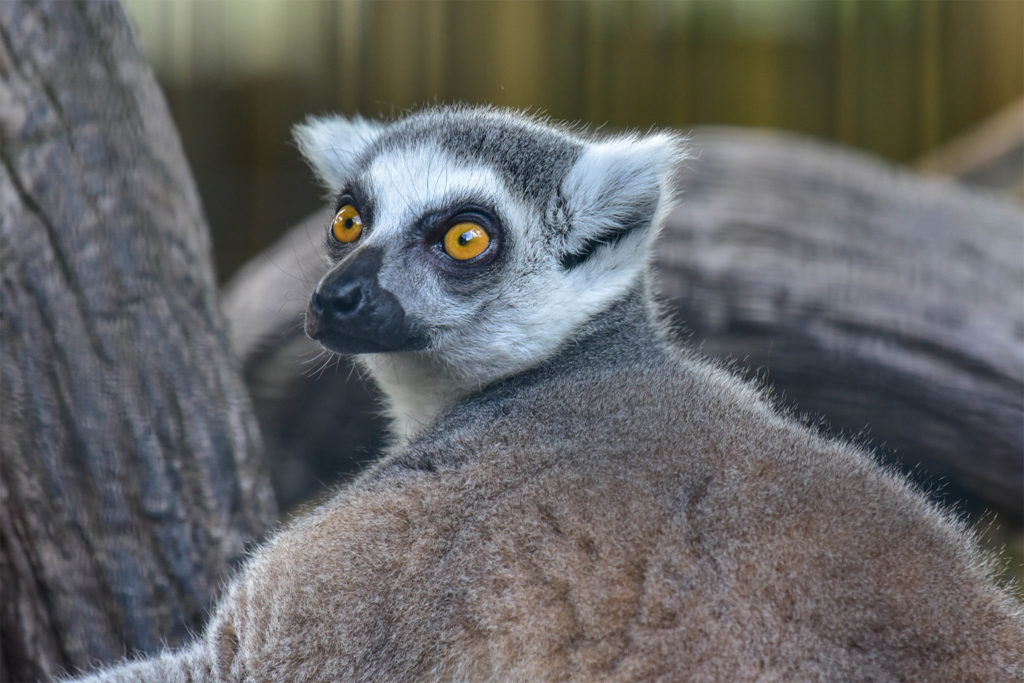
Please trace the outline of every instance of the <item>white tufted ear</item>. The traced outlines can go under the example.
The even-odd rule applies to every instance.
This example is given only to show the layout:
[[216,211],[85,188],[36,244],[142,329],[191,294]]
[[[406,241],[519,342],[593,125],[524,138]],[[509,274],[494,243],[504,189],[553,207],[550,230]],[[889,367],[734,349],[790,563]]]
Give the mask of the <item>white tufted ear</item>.
[[589,259],[601,246],[616,244],[628,234],[643,232],[651,237],[671,203],[673,196],[673,177],[677,166],[686,156],[682,137],[669,133],[658,133],[646,136],[628,135],[588,144],[562,183],[562,197],[569,230],[562,248],[562,265],[570,269]]
[[301,152],[313,169],[321,183],[331,192],[337,191],[354,174],[359,157],[377,137],[385,124],[367,120],[357,115],[349,119],[341,116],[309,117],[302,123],[295,125],[292,130],[293,136]]

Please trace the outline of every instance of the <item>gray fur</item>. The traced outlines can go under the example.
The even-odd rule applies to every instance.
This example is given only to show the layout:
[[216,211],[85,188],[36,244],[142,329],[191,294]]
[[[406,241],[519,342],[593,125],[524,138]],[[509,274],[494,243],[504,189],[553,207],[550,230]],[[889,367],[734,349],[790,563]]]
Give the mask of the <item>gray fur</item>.
[[[188,650],[97,674],[97,680],[555,680],[1020,680],[1024,674],[1024,623],[1019,605],[995,585],[966,530],[856,445],[823,437],[775,409],[757,389],[672,342],[654,309],[643,261],[626,288],[605,287],[606,299],[546,352],[470,390],[438,364],[435,379],[455,385],[428,423],[407,431],[380,462],[312,513],[297,520],[257,551],[227,590],[205,634]],[[564,239],[581,241],[614,233],[580,196],[648,180],[626,151],[608,153],[622,173],[593,173],[574,185],[573,172],[596,144],[578,139],[581,149],[566,166],[524,173],[514,163],[499,174],[520,193],[549,173],[558,188],[543,188],[542,205],[561,193],[576,208]],[[531,260],[516,252],[482,291],[453,293],[440,284],[431,292],[457,300],[489,293],[517,306],[515,278],[547,277],[570,286],[591,286],[601,267],[612,280],[619,253],[649,244],[664,202],[648,218],[565,275],[557,254]],[[496,113],[459,110],[422,113],[381,133],[374,154],[435,130],[426,121],[450,121],[454,130],[486,128]],[[444,349],[407,357],[405,368],[418,372]],[[380,243],[404,234],[397,226],[381,226]],[[509,218],[519,248],[529,229]],[[533,121],[501,130],[530,137]],[[395,277],[395,296],[412,293]],[[553,140],[576,137],[552,127]],[[544,147],[522,140],[512,150]]]
[[484,108],[453,107],[423,110],[393,124],[377,140],[370,155],[378,154],[384,149],[407,146],[434,139],[454,157],[485,163],[498,171],[505,182],[522,199],[544,207],[551,201],[564,175],[579,156],[583,144],[576,137],[576,132],[563,126],[547,125],[503,110]]

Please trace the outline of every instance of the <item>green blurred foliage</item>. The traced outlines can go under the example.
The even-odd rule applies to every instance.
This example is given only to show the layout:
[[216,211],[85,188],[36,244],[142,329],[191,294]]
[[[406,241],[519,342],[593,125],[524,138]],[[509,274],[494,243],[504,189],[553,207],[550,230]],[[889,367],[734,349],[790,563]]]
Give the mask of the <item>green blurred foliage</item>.
[[389,0],[372,2],[365,0],[125,0],[146,51],[169,98],[214,228],[220,271],[224,276],[316,205],[317,192],[288,141],[288,127],[311,111],[392,115],[431,102],[466,101],[518,107],[614,128],[722,124],[786,129],[845,143],[900,162],[914,159],[1024,93],[1024,0],[714,0],[569,2],[562,0]]

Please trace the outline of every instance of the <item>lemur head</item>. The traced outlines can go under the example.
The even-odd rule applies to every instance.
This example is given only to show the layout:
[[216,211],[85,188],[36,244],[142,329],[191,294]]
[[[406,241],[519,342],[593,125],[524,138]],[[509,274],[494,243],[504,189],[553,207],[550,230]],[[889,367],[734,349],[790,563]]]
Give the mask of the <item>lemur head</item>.
[[330,268],[316,287],[307,311],[306,332],[326,347],[342,353],[363,354],[373,373],[400,358],[406,373],[432,368],[428,375],[464,392],[525,369],[549,357],[581,324],[625,294],[643,274],[657,229],[670,204],[672,172],[681,154],[680,140],[672,134],[626,135],[601,139],[509,111],[457,107],[425,110],[389,124],[337,117],[313,118],[295,128],[297,143],[324,185],[336,196],[333,222],[325,231]]

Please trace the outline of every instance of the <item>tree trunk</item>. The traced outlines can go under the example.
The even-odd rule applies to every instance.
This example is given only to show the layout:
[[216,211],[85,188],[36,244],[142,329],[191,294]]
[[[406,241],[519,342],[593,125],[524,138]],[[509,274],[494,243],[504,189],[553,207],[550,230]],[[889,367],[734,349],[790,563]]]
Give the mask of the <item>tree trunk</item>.
[[[974,512],[997,509],[1008,524],[1019,527],[1022,513],[1024,394],[1024,212],[1014,205],[949,184],[923,179],[866,157],[793,137],[704,128],[694,134],[692,145],[699,155],[682,170],[680,206],[669,218],[656,256],[661,291],[675,319],[689,331],[689,342],[770,383],[785,405],[825,418],[830,429],[875,443],[883,458],[906,469],[945,502],[966,501]],[[321,267],[317,248],[329,217],[313,216],[239,272],[225,290],[225,307],[256,405],[283,506],[309,496],[317,485],[366,462],[378,442],[380,426],[366,391],[345,366],[317,372],[315,345],[302,338],[300,318]]]
[[275,506],[262,461],[258,429],[227,338],[216,294],[208,233],[191,177],[163,99],[134,41],[122,10],[112,0],[71,2],[0,2],[0,267],[2,271],[0,386],[4,428],[0,432],[0,644],[0,680],[35,679],[181,643],[199,627],[230,567],[275,518]]

